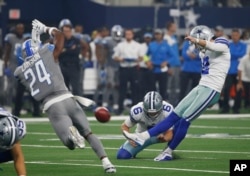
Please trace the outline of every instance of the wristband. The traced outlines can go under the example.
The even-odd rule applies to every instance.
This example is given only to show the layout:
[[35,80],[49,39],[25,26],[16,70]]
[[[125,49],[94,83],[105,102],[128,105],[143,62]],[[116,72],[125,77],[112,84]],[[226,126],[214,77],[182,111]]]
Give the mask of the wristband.
[[198,44],[200,40],[197,38],[196,37],[195,43]]
[[52,36],[52,32],[55,28],[56,31],[58,29],[54,27],[50,27],[48,32],[50,36]]

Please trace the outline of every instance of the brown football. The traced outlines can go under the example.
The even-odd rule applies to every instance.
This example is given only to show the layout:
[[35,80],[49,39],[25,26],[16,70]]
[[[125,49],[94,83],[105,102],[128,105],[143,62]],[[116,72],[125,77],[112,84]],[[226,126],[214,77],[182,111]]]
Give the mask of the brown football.
[[102,123],[105,123],[109,121],[111,116],[109,110],[107,108],[103,107],[100,107],[96,108],[95,112],[95,116],[98,121]]

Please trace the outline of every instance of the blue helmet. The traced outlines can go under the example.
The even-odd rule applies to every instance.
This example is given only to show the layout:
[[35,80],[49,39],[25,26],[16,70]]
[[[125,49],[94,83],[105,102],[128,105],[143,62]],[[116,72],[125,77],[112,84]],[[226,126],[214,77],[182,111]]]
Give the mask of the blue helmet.
[[26,40],[24,43],[23,41],[22,48],[22,52],[23,58],[32,57],[35,53],[37,50],[37,48],[33,46],[32,45],[32,39],[30,39]]

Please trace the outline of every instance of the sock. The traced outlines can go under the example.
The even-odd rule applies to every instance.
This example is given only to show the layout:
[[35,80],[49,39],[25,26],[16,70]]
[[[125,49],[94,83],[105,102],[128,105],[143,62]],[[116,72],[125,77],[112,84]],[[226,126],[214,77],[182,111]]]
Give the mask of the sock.
[[98,157],[99,158],[104,157],[102,156],[107,156],[107,155],[101,142],[94,134],[91,134],[87,136],[86,140],[87,140],[91,147],[94,151]]
[[173,138],[169,144],[169,148],[171,148],[173,150],[177,149],[176,148],[181,142],[185,137],[187,133],[188,129],[190,125],[190,122],[186,121],[186,119],[182,118],[184,119],[182,119],[176,124],[174,128],[175,128],[174,131]]
[[172,155],[172,151],[174,151],[169,147],[163,152],[166,152]]
[[181,119],[175,112],[172,112],[171,114],[162,121],[152,128],[148,130],[148,132],[150,136],[150,137],[159,135],[159,134],[164,132],[166,131],[174,125],[177,121]]

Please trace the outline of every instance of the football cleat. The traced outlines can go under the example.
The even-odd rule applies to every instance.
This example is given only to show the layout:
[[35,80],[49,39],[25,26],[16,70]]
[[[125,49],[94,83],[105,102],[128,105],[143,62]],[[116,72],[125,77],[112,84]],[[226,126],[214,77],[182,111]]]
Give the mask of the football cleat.
[[129,140],[131,140],[135,142],[137,144],[141,146],[145,143],[145,139],[143,139],[143,138],[139,133],[135,133],[133,134],[128,132],[124,130],[123,133],[123,134],[125,137],[126,138]]
[[71,126],[69,127],[70,135],[69,137],[76,147],[81,148],[81,149],[85,148],[85,139],[80,135],[78,131],[74,126]]
[[105,172],[108,173],[116,173],[116,169],[115,166],[110,163],[106,164],[104,164],[103,167]]
[[173,159],[172,154],[172,153],[167,152],[166,149],[165,150],[161,152],[158,156],[154,158],[154,161],[169,161]]

